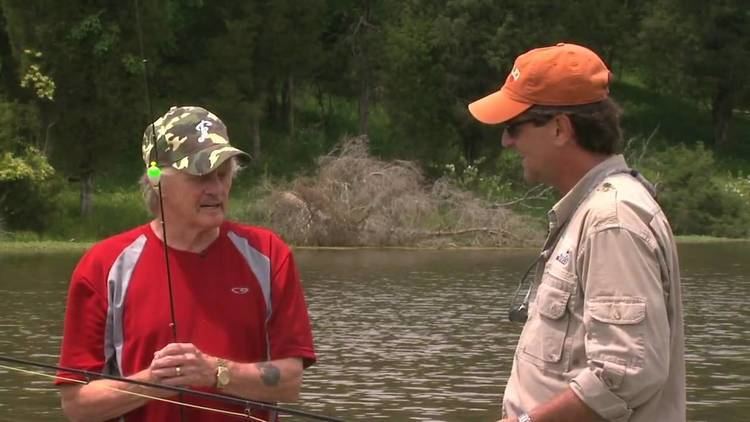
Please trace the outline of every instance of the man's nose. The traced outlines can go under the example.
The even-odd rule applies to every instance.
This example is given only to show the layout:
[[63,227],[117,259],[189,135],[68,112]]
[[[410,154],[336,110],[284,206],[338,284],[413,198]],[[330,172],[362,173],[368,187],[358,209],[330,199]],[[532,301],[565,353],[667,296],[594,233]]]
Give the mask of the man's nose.
[[222,182],[222,178],[218,175],[218,172],[214,171],[204,176],[204,186],[206,190],[213,191],[217,191],[223,189],[224,185]]

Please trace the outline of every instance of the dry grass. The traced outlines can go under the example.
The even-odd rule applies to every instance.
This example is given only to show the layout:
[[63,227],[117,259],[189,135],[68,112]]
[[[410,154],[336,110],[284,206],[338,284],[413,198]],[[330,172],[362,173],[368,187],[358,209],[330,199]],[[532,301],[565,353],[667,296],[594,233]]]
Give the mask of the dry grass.
[[494,208],[467,192],[460,191],[443,179],[429,185],[417,165],[406,161],[385,162],[369,156],[367,139],[363,136],[345,140],[336,150],[318,159],[319,169],[313,177],[301,177],[285,187],[268,187],[269,194],[263,202],[252,206],[262,208],[265,222],[292,244],[303,246],[407,246],[430,247],[518,247],[538,244],[542,239],[543,233],[540,225],[503,208]]

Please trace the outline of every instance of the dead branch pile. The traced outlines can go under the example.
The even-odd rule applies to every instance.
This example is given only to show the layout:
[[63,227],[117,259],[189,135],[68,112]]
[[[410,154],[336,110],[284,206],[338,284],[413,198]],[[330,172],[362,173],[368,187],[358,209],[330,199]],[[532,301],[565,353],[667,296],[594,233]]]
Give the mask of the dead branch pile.
[[401,161],[384,162],[369,156],[367,137],[357,137],[344,141],[336,150],[318,159],[319,169],[315,176],[299,178],[285,189],[273,188],[264,205],[270,226],[292,244],[324,246],[409,246],[432,247],[473,246],[524,246],[538,243],[542,237],[538,225],[503,208],[496,208],[474,197],[471,193],[459,191],[444,179],[428,186],[419,168],[413,162]]

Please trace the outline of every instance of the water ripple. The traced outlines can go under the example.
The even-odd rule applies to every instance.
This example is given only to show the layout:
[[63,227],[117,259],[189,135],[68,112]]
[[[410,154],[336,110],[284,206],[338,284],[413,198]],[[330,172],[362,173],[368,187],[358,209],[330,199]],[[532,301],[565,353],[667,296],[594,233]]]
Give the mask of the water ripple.
[[[314,328],[318,363],[306,371],[302,399],[295,407],[358,421],[495,421],[520,327],[505,321],[507,300],[534,251],[487,252],[481,251],[302,251],[297,254]],[[750,359],[750,311],[744,302],[750,294],[750,270],[741,258],[750,251],[729,249],[714,253],[714,246],[683,248],[687,378],[690,421],[742,421],[750,411]],[[0,257],[0,271],[4,282],[0,294],[0,353],[51,363],[57,361],[66,286],[64,280],[76,260],[56,258],[40,265],[40,258],[9,262]],[[48,379],[11,372],[0,368],[0,418],[13,414],[13,420],[60,421],[58,394]]]

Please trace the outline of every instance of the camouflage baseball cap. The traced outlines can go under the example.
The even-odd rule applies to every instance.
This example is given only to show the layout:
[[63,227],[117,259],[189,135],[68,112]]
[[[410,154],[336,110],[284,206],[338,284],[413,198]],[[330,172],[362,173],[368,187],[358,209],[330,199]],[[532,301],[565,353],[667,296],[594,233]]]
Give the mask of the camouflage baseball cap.
[[170,167],[195,175],[204,175],[214,170],[229,158],[240,155],[249,158],[248,154],[230,145],[228,138],[226,126],[216,115],[201,107],[193,106],[170,107],[170,110],[151,125],[147,126],[144,132],[142,148],[143,159],[147,167],[155,160],[159,167]]

